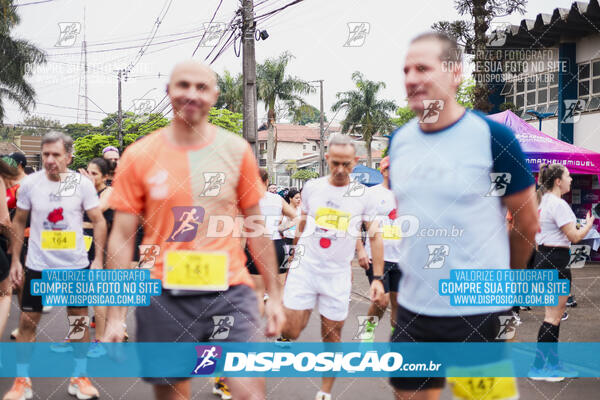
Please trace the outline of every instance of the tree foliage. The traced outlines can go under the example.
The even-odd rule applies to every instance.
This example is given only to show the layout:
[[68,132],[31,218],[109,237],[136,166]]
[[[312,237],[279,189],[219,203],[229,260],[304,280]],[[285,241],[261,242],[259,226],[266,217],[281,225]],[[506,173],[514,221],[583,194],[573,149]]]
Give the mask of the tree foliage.
[[35,66],[43,64],[46,60],[44,52],[26,40],[12,38],[11,31],[19,24],[20,19],[12,0],[0,0],[0,66],[0,119],[0,123],[4,119],[4,104],[7,99],[16,103],[21,110],[28,113],[35,102],[35,90],[26,80]]
[[[300,125],[306,125],[310,123],[320,123],[320,115],[321,113],[319,109],[311,105],[307,104],[301,104],[300,106],[292,105],[289,109],[291,120],[292,123]],[[324,115],[324,122],[328,121]]]
[[243,127],[243,115],[240,113],[236,113],[232,112],[227,109],[218,109],[213,107],[210,111],[209,116],[209,122],[213,124],[221,127],[227,130],[235,133],[241,136]]
[[273,125],[276,121],[276,104],[278,101],[287,104],[304,104],[304,100],[301,96],[315,91],[308,82],[302,80],[297,77],[286,74],[287,67],[293,57],[290,52],[285,52],[278,57],[266,59],[263,63],[257,65],[257,98],[264,103],[267,114],[267,127],[268,131],[267,142],[267,171],[271,177],[273,174],[273,161],[276,157],[276,153],[277,149],[273,131]]
[[457,41],[465,46],[465,51],[474,54],[475,68],[473,74],[475,81],[475,86],[473,90],[474,99],[473,108],[488,113],[492,107],[488,99],[490,92],[484,78],[485,74],[481,70],[485,64],[486,58],[487,39],[486,34],[494,18],[507,16],[515,13],[524,14],[527,0],[455,0],[455,7],[461,16],[468,15],[471,21],[441,21],[433,24],[432,29],[445,33],[457,39]]
[[337,111],[343,107],[347,107],[346,115],[342,123],[342,132],[357,133],[361,135],[366,144],[367,150],[367,158],[368,168],[372,165],[371,145],[373,136],[378,133],[388,133],[393,129],[393,125],[389,113],[397,109],[396,105],[393,101],[387,100],[382,100],[377,98],[378,92],[385,87],[385,83],[372,81],[365,79],[363,75],[357,71],[351,75],[357,89],[344,92],[338,92],[336,96],[338,100],[332,107],[332,111]]
[[318,178],[319,176],[318,172],[313,171],[305,169],[301,169],[297,171],[292,175],[292,179],[296,179],[305,181],[311,179]]
[[225,70],[223,75],[218,75],[217,80],[220,94],[215,107],[219,109],[226,109],[234,113],[243,113],[243,78],[242,74],[238,74],[234,77],[229,71]]

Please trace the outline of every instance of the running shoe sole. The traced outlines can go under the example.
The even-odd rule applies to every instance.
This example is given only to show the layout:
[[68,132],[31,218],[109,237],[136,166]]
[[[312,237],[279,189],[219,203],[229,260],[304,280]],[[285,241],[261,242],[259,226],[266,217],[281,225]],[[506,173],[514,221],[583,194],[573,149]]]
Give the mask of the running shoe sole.
[[89,396],[80,394],[77,387],[73,385],[70,384],[68,388],[68,393],[73,396],[76,396],[78,400],[86,400],[97,399],[100,397],[96,396]]

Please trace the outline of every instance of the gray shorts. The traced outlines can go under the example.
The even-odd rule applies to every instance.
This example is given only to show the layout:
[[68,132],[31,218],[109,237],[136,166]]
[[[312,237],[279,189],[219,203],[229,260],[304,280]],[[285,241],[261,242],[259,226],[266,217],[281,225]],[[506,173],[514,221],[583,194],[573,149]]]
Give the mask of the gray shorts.
[[[256,296],[253,290],[244,284],[230,287],[227,291],[188,296],[174,296],[164,289],[162,295],[152,297],[150,306],[136,308],[136,341],[141,342],[207,342],[211,341],[234,342],[257,342],[262,341],[264,337],[261,329]],[[143,379],[147,382],[154,384],[170,384],[189,378],[164,378],[148,377]],[[142,361],[142,376],[144,371],[144,366],[157,362],[153,360],[148,364],[141,354]]]

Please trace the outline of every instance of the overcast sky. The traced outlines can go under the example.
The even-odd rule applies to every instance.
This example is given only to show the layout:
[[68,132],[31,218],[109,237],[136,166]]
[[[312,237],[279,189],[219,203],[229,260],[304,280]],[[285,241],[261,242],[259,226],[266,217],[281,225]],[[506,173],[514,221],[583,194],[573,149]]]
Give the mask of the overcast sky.
[[[30,79],[37,93],[37,105],[33,114],[60,120],[64,124],[83,121],[83,100],[78,101],[83,91],[81,60],[81,42],[83,38],[84,7],[86,11],[85,33],[88,44],[88,77],[89,121],[96,126],[106,113],[117,110],[117,80],[114,70],[125,68],[134,60],[140,48],[151,32],[159,15],[164,15],[152,44],[133,69],[127,82],[123,82],[123,110],[133,109],[135,99],[152,99],[157,102],[162,99],[168,75],[176,62],[190,58],[198,43],[204,23],[208,23],[220,0],[174,0],[165,14],[165,7],[169,0],[56,0],[51,2],[18,7],[22,22],[14,31],[15,36],[29,40],[48,52],[48,63],[36,71]],[[427,29],[436,21],[459,19],[452,0],[305,0],[282,11],[256,27],[268,31],[269,39],[255,43],[257,63],[288,50],[295,56],[287,72],[305,80],[324,79],[325,110],[329,120],[335,115],[330,110],[337,92],[353,89],[351,74],[360,70],[367,79],[386,82],[387,87],[380,96],[405,105],[402,70],[404,55],[410,38]],[[533,18],[540,12],[551,13],[555,7],[569,8],[572,0],[529,0],[526,14],[503,17],[497,21],[518,24],[522,18]],[[230,46],[213,65],[216,72],[241,72],[241,57],[237,57]],[[71,47],[57,47],[60,35],[59,23],[79,22],[82,28]],[[349,35],[348,23],[365,22],[369,30],[362,46],[344,47]],[[224,0],[215,18],[215,22],[229,23],[240,4],[239,0]],[[257,16],[288,3],[292,0],[255,0]],[[5,123],[20,123],[24,119],[15,104],[6,102]],[[205,59],[211,47],[199,47],[195,59]],[[318,92],[305,98],[309,103],[319,107],[319,97]],[[264,107],[259,103],[259,123],[264,121]],[[17,4],[31,3],[36,0],[17,0]],[[342,110],[334,120],[343,118]]]

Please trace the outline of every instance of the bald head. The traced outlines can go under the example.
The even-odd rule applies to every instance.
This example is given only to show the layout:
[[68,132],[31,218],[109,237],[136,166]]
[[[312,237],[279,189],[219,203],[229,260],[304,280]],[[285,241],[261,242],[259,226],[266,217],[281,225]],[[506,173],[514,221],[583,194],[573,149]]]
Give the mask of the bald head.
[[175,65],[171,73],[169,84],[170,86],[174,81],[175,79],[182,75],[190,74],[200,76],[204,76],[205,78],[216,86],[217,82],[216,74],[214,72],[210,67],[198,61],[194,60],[186,60]]
[[167,88],[167,92],[170,98],[174,113],[175,119],[181,119],[189,125],[196,125],[200,123],[206,123],[210,109],[216,102],[219,94],[217,86],[217,79],[215,73],[207,66],[197,61],[189,60],[180,63],[175,66],[172,72]]

